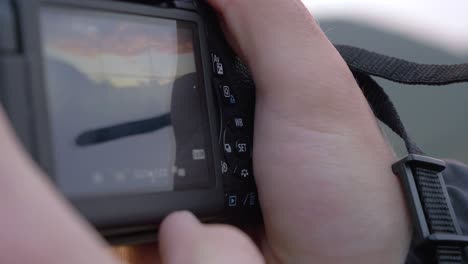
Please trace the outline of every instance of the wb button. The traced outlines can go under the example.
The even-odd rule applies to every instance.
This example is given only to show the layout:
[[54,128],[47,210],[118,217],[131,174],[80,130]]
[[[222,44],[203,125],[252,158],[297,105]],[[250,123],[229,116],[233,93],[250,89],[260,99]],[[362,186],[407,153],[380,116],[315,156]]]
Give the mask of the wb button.
[[244,118],[240,117],[235,117],[228,121],[228,127],[233,130],[241,130],[246,126]]

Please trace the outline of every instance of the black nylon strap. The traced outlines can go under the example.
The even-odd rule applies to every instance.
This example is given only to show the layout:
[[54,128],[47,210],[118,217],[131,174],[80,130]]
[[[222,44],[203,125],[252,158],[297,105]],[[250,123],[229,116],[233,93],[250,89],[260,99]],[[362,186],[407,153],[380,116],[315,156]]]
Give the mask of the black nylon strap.
[[[435,171],[424,168],[414,167],[413,172],[420,196],[422,204],[431,233],[461,234],[459,227],[455,226],[455,224],[448,206],[449,201],[447,201],[441,185],[441,180]],[[450,246],[438,245],[436,248],[436,257],[439,264],[458,264],[463,263],[463,252],[461,247],[455,246]]]
[[335,46],[353,72],[361,72],[370,75],[384,78],[396,82],[407,84],[440,85],[444,85],[463,82],[468,82],[468,64],[443,65],[427,64],[419,64],[365,50],[360,48],[344,45],[335,45]]
[[[437,172],[421,168],[414,167],[413,171],[425,214],[428,221],[429,227],[433,233],[447,233],[458,234],[448,207],[446,199],[438,177]],[[373,111],[375,116],[390,128],[404,140],[408,152],[412,154],[424,154],[410,137],[406,131],[392,102],[381,86],[369,76],[359,72],[354,72],[356,79]],[[458,264],[463,263],[463,253],[462,248],[454,246],[437,246],[435,255],[438,264]]]
[[376,117],[390,128],[394,132],[403,139],[404,142],[409,153],[416,154],[423,154],[423,153],[410,137],[407,132],[400,118],[398,113],[390,99],[381,86],[369,76],[360,72],[354,72],[354,75],[373,112]]
[[462,248],[455,246],[438,246],[436,250],[436,257],[439,264],[458,264],[463,263],[463,261]]
[[437,172],[426,168],[415,167],[412,172],[415,176],[416,183],[421,194],[422,201],[429,225],[430,231],[433,233],[451,233],[456,234],[457,230],[453,222],[449,209],[447,207],[447,203]]
[[[380,77],[393,81],[408,84],[441,85],[468,81],[468,64],[450,65],[430,65],[414,63],[349,46],[337,45],[336,47],[343,57],[352,71],[367,100],[375,115],[379,119],[403,139],[409,154],[424,154],[409,136],[392,102],[381,86],[368,75]],[[447,198],[437,171],[421,167],[413,166],[412,170],[428,226],[431,233],[461,234],[460,230],[453,218],[449,206],[450,202]],[[437,245],[433,253],[439,264],[463,264],[463,247],[448,245]]]

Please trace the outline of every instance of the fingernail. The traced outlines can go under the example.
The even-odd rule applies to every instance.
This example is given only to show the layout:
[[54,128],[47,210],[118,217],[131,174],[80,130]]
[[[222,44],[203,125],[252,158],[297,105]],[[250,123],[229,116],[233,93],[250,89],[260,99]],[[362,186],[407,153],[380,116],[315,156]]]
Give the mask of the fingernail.
[[200,225],[200,221],[194,216],[194,214],[188,211],[179,211],[171,214],[165,219],[163,223],[166,226],[170,227],[171,230],[192,229],[195,227]]
[[200,222],[196,216],[192,213],[189,211],[180,211],[176,212],[171,215],[176,221],[180,221],[180,223],[191,224],[200,224]]

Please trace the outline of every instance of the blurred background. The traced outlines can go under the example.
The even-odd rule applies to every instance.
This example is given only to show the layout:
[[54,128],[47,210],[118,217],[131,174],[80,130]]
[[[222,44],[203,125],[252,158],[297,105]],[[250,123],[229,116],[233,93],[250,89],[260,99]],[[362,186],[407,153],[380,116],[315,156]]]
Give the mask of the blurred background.
[[[468,17],[465,13],[468,9],[468,0],[379,0],[302,0],[319,22],[322,28],[334,44],[347,44],[421,63],[449,64],[460,63],[468,63]],[[460,84],[438,87],[401,85],[378,79],[393,101],[410,135],[427,154],[438,158],[459,160],[468,164],[468,123],[465,118],[468,114],[468,84]],[[397,137],[385,129],[397,153],[401,156],[405,153],[401,143]]]

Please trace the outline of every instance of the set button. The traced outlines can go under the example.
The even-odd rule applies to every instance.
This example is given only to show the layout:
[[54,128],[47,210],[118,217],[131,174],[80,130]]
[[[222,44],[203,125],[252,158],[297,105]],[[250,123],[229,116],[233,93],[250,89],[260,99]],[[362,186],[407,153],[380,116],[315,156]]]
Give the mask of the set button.
[[243,137],[245,138],[238,139],[235,144],[236,149],[236,153],[239,157],[243,159],[247,159],[251,158],[251,148],[249,140],[247,137]]
[[224,152],[227,157],[232,157],[232,154],[236,154],[239,158],[243,159],[247,159],[251,158],[251,146],[250,141],[248,137],[242,137],[237,139],[237,138],[229,129],[225,129],[223,135],[223,142]]

